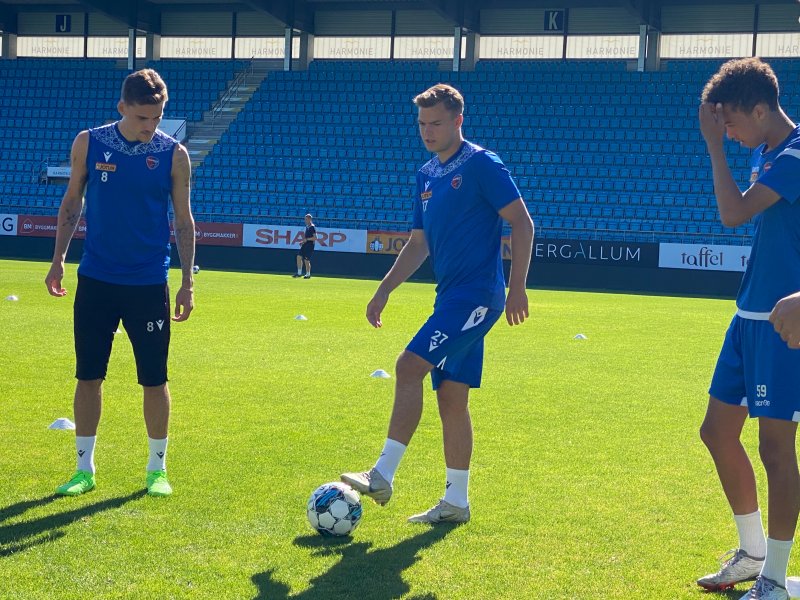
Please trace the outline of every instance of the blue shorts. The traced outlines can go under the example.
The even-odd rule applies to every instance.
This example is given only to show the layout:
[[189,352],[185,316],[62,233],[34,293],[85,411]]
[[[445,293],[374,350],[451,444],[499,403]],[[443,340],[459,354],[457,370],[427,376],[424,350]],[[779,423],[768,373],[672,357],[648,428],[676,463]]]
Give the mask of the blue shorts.
[[483,360],[483,339],[502,314],[502,310],[495,310],[461,301],[446,303],[436,307],[433,313],[407,346],[407,350],[419,356],[434,366],[431,375],[433,389],[437,390],[442,380],[450,380],[465,384],[473,388],[480,388]]
[[710,395],[727,404],[747,406],[750,417],[767,417],[800,422],[800,350],[791,350],[781,339],[769,321],[743,318],[737,315],[733,319],[726,334],[709,390]]

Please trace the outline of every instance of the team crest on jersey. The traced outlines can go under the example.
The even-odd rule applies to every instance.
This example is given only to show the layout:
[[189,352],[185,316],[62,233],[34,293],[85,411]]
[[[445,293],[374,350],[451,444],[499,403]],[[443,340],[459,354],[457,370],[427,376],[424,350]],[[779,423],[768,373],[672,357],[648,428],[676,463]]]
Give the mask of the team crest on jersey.
[[114,172],[116,171],[116,164],[97,162],[95,168],[95,169],[99,171]]
[[765,163],[763,167],[763,171],[766,172],[772,167],[772,163],[770,162],[766,163]]
[[452,178],[451,183],[452,188],[457,190],[461,187],[462,181],[462,176],[463,175],[459,174],[455,176]]
[[156,169],[159,165],[159,160],[155,157],[151,156],[147,156],[146,159],[146,164],[149,169],[152,170]]

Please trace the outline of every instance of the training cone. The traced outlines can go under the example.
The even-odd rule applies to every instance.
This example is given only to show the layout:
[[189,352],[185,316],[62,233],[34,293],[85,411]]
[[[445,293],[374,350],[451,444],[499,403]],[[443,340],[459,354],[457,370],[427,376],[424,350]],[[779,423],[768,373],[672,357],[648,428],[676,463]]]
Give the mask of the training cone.
[[17,301],[20,299],[15,295],[10,295],[5,298],[8,301]]
[[300,314],[295,317],[295,320],[302,321],[307,321],[308,319],[307,317],[301,314]]
[[576,335],[575,334],[574,339],[579,339],[583,340],[584,339],[588,339],[587,336],[581,333],[580,333]]
[[390,379],[391,375],[384,370],[382,369],[378,369],[371,373],[371,377],[375,378]]
[[70,419],[66,418],[57,418],[51,425],[50,423],[49,429],[60,430],[75,430],[75,425]]

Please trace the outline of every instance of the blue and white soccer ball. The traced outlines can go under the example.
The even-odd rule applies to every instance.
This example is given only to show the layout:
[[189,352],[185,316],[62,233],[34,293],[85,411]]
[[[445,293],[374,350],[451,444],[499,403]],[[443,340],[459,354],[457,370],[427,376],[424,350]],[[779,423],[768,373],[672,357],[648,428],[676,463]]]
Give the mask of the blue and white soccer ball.
[[307,506],[307,516],[310,524],[317,532],[324,536],[346,536],[351,534],[359,524],[362,516],[362,506],[359,493],[347,485],[339,482],[331,482],[319,486],[310,496]]
[[193,265],[192,270],[193,273],[196,274],[200,271],[200,267],[197,265]]

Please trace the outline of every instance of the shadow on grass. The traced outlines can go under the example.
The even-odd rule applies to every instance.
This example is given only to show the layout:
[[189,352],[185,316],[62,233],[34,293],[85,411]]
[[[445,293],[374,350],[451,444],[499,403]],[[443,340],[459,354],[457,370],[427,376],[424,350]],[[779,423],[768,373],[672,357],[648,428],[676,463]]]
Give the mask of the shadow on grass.
[[[391,547],[368,552],[372,544],[365,542],[352,543],[352,538],[326,538],[319,536],[304,536],[296,538],[294,543],[300,547],[316,549],[315,556],[339,555],[342,559],[326,572],[310,581],[310,587],[296,595],[290,595],[289,587],[273,578],[274,569],[253,575],[252,579],[259,591],[254,600],[265,600],[296,599],[303,600],[339,598],[359,598],[382,599],[397,598],[409,592],[409,587],[402,577],[402,572],[419,560],[419,552],[439,541],[457,526],[440,524]],[[436,596],[430,595],[416,596],[412,600],[436,600]]]
[[54,500],[60,496],[53,494],[39,499],[20,502],[0,509],[0,523],[14,517],[24,513],[30,509],[46,505],[54,501]]
[[[57,540],[67,534],[61,529],[79,520],[103,511],[118,508],[130,501],[143,497],[147,491],[139,489],[137,492],[121,497],[106,500],[71,510],[29,521],[0,526],[0,559],[24,551],[39,545]],[[0,510],[0,522],[4,521],[19,515],[32,508],[45,505],[54,501],[58,496],[52,495],[37,500],[22,502]],[[70,502],[66,497],[63,502]]]

